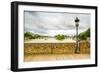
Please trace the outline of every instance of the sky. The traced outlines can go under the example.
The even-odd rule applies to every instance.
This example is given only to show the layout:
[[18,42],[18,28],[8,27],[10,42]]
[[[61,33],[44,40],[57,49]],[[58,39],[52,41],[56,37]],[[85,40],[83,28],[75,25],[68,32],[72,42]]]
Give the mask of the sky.
[[30,11],[24,11],[24,32],[31,32],[43,35],[56,36],[54,35],[60,34],[71,35],[75,35],[76,33],[76,29],[75,22],[74,22],[76,17],[78,17],[80,21],[79,22],[79,33],[80,33],[88,29],[89,27],[90,29],[90,24],[91,20],[90,22],[91,15],[90,14],[86,14],[80,13],[82,14],[78,13],[71,13],[65,12],[67,13],[63,12],[46,12]]

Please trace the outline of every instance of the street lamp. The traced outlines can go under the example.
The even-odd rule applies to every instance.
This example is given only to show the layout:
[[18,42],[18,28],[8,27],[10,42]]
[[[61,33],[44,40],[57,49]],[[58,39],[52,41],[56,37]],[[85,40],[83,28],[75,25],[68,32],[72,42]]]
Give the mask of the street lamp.
[[79,41],[78,36],[78,28],[80,19],[79,21],[78,17],[77,16],[75,20],[76,28],[76,42],[75,53],[78,54],[80,53]]

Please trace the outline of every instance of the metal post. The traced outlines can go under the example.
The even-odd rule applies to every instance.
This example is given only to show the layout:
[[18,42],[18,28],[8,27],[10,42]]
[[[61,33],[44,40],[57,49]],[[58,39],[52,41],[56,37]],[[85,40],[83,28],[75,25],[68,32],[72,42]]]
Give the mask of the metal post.
[[78,54],[80,53],[79,41],[78,36],[78,29],[79,23],[78,25],[79,20],[76,16],[75,23],[76,21],[76,42],[75,53]]

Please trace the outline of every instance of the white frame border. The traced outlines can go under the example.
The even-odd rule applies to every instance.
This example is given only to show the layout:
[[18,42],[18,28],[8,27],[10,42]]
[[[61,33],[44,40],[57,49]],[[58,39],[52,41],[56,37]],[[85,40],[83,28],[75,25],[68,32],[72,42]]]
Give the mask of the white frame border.
[[[43,67],[58,66],[66,66],[64,65],[68,66],[77,65],[95,64],[95,10],[91,9],[74,8],[66,8],[68,7],[64,8],[60,7],[55,7],[41,6],[33,6],[35,5],[31,6],[23,5],[19,5],[18,8],[18,34],[19,32],[18,36],[19,34],[18,39],[18,46],[19,44],[18,49],[18,68],[30,68]],[[24,50],[23,52],[24,48],[24,35],[23,37],[24,30],[23,23],[24,25],[23,19],[24,15],[23,17],[24,13],[23,15],[24,10],[31,11],[43,11],[58,12],[67,12],[82,13],[90,13],[91,15],[91,33],[92,31],[91,36],[91,40],[92,38],[91,43],[94,45],[91,45],[91,48],[93,48],[91,51],[91,55],[90,53],[91,58],[90,59],[82,60],[75,60],[61,61],[51,61],[53,62],[49,61],[37,62],[24,62]]]

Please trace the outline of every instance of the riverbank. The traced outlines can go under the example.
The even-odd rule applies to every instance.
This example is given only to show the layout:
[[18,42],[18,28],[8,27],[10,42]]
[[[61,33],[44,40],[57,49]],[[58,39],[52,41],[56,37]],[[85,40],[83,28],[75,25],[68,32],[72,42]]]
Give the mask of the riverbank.
[[42,39],[37,39],[25,40],[25,43],[75,43],[75,40],[71,39],[58,40],[57,40],[54,38],[46,38]]

